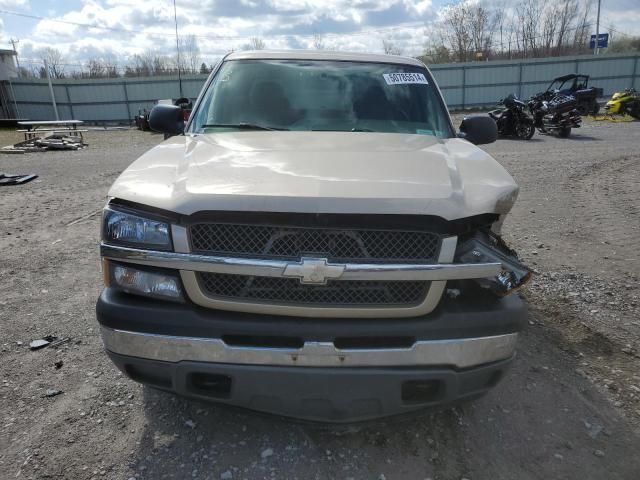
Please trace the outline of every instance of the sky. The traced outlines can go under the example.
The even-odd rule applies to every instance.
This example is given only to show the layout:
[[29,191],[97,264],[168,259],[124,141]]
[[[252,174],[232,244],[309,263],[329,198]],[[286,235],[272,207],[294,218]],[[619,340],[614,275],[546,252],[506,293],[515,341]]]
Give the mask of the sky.
[[[382,39],[390,40],[407,55],[416,55],[421,53],[442,8],[449,2],[445,0],[176,0],[180,35],[196,35],[202,59],[211,64],[228,50],[241,48],[254,36],[262,38],[268,48],[312,48],[314,36],[320,36],[325,48],[352,51],[382,52]],[[83,64],[88,59],[113,55],[123,62],[135,54],[150,50],[172,55],[175,49],[173,6],[172,0],[0,0],[0,48],[11,48],[10,39],[18,39],[17,49],[24,65],[39,58],[37,50],[52,45],[60,50],[69,64]],[[613,25],[618,31],[640,36],[640,0],[602,0],[602,26]],[[92,28],[57,22],[61,21],[88,24],[106,28]],[[40,17],[34,18],[14,15],[9,12]]]

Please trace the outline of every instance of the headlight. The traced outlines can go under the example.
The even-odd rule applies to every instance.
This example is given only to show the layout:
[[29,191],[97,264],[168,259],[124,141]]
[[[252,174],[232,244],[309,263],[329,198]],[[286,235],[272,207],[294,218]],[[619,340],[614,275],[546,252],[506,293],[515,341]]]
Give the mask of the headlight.
[[463,242],[456,251],[456,261],[462,263],[502,263],[502,271],[494,277],[475,280],[483,287],[487,288],[498,296],[505,296],[526,284],[531,277],[532,273],[528,267],[520,262],[515,252],[507,247],[500,237],[494,234],[480,232]]
[[140,269],[133,266],[113,263],[111,262],[105,262],[104,267],[109,273],[105,275],[108,286],[117,288],[127,293],[149,297],[177,301],[182,301],[183,297],[181,283],[177,275],[159,270],[154,270]]
[[131,213],[124,211],[116,210],[109,207],[104,209],[103,222],[103,238],[106,242],[136,246],[148,247],[165,250],[171,250],[171,240],[169,232],[170,227],[168,223],[147,218]]

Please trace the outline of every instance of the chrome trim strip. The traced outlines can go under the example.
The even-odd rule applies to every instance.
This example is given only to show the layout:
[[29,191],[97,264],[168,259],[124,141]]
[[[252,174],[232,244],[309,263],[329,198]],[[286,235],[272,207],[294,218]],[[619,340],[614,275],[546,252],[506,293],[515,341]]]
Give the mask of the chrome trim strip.
[[101,254],[107,258],[138,264],[180,269],[180,273],[186,293],[193,302],[206,308],[261,314],[283,315],[303,317],[393,318],[425,315],[433,311],[439,302],[448,280],[455,279],[481,278],[497,274],[501,264],[452,264],[457,244],[456,235],[442,239],[438,263],[426,265],[388,264],[348,264],[340,278],[346,280],[423,280],[431,282],[426,296],[420,304],[408,306],[337,307],[328,305],[321,306],[277,304],[247,300],[243,301],[205,295],[197,281],[196,271],[265,276],[282,276],[289,262],[257,259],[229,258],[189,254],[188,232],[184,227],[172,225],[172,234],[176,252],[160,252],[101,244]]
[[[282,277],[285,270],[292,262],[279,260],[273,260],[211,256],[176,252],[166,252],[111,245],[103,243],[101,247],[101,256],[109,259],[144,265],[192,271],[259,276]],[[344,265],[344,271],[341,276],[340,280],[401,280],[410,281],[414,280],[431,281],[482,278],[497,275],[501,267],[501,263],[455,264],[449,263],[427,264],[379,264],[352,263]],[[327,264],[339,266],[343,264]]]
[[106,349],[117,354],[169,362],[190,361],[254,365],[298,366],[315,367],[337,367],[452,366],[458,368],[467,368],[509,358],[514,354],[517,340],[517,333],[486,337],[440,340],[418,341],[410,348],[366,349],[337,349],[332,342],[307,342],[299,349],[256,347],[237,347],[227,345],[220,339],[168,336],[116,330],[101,326],[102,339]]

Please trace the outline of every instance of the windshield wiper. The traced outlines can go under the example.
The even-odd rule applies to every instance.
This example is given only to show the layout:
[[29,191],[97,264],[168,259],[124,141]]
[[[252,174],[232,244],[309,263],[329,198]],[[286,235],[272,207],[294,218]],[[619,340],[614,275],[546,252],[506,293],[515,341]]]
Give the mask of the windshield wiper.
[[217,127],[222,128],[232,128],[252,130],[257,130],[280,131],[287,131],[290,129],[284,128],[274,127],[270,127],[256,124],[241,122],[243,123],[231,124],[206,124],[201,126],[201,128],[213,128]]
[[365,128],[360,128],[354,127],[349,130],[335,129],[313,129],[310,131],[315,131],[334,132],[375,132],[377,131],[371,129]]

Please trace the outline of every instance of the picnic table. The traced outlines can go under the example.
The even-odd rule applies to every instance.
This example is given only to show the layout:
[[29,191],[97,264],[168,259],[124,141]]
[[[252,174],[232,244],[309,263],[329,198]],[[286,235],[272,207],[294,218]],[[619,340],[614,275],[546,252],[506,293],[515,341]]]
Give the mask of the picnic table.
[[19,121],[18,125],[26,128],[16,130],[19,132],[24,133],[25,141],[37,138],[42,134],[64,134],[70,136],[76,136],[83,140],[83,132],[89,131],[77,128],[84,122],[80,120],[37,121]]

